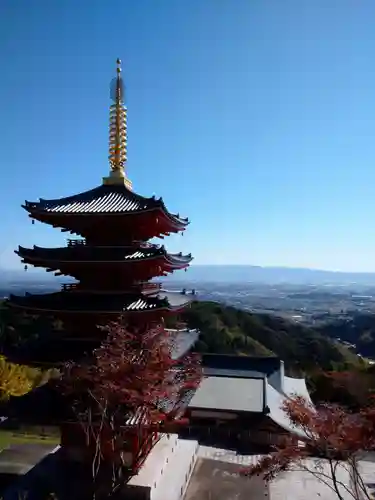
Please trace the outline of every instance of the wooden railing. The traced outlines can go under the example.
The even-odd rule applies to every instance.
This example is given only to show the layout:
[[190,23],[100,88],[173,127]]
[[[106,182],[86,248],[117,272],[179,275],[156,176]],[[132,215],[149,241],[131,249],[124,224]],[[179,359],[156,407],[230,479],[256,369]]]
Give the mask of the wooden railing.
[[141,284],[142,290],[147,292],[156,291],[161,289],[161,284],[159,283],[143,283],[145,284]]
[[[77,246],[86,246],[87,244],[86,240],[84,239],[67,239],[67,245],[68,247]],[[152,247],[161,248],[161,245],[147,242],[138,242],[140,243],[135,242],[134,244],[135,246],[139,246],[143,248],[150,248]],[[104,244],[100,244],[96,246],[113,247],[119,246],[118,245]],[[121,246],[131,246],[130,242],[129,244],[119,245]]]
[[84,239],[68,239],[68,247],[75,246],[85,246],[86,244],[86,240]]
[[[81,292],[100,293],[104,292],[111,293],[121,293],[122,290],[117,289],[115,290],[102,289],[98,288],[92,289],[83,288],[80,283],[72,283],[68,284],[62,284],[61,289],[63,291],[76,291]],[[130,292],[132,289],[137,290],[141,288],[144,293],[155,293],[161,289],[161,283],[139,283],[141,284],[136,284],[127,288]]]
[[74,284],[64,284],[61,286],[61,290],[64,291],[77,290],[75,289],[79,288],[77,283],[72,283]]

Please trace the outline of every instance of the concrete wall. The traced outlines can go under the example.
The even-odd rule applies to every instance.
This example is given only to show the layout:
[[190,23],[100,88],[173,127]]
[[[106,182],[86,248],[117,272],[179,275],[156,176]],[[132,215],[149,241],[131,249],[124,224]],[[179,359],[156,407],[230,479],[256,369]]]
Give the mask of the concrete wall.
[[125,492],[128,499],[135,500],[179,500],[183,497],[196,461],[199,447],[197,441],[179,439],[176,434],[165,435],[161,436],[159,441],[152,450],[138,474],[128,484]]
[[165,471],[163,478],[159,483],[150,500],[180,500],[184,496],[197,460],[199,446],[197,442],[179,439],[177,445],[174,456],[172,457],[168,467]]

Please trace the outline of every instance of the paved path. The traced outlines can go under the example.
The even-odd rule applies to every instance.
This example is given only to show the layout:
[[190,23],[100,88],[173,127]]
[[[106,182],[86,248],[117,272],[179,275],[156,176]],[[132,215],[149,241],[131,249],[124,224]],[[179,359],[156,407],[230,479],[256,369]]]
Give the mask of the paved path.
[[263,480],[257,477],[252,478],[240,477],[238,473],[239,465],[236,463],[230,463],[216,459],[200,457],[197,462],[192,475],[184,500],[263,500],[268,498],[269,491]]
[[45,457],[57,449],[58,447],[55,445],[40,443],[27,443],[23,444],[14,444],[0,452],[0,474],[10,474],[23,475],[28,472]]

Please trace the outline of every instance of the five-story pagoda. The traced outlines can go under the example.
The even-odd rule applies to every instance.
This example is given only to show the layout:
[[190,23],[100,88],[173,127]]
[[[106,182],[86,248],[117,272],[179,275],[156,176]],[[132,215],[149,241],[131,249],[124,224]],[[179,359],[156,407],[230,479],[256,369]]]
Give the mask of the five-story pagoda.
[[[151,278],[167,275],[175,270],[187,268],[192,259],[191,255],[169,254],[163,246],[147,243],[150,239],[184,231],[189,222],[184,218],[169,212],[161,198],[146,198],[135,193],[127,176],[127,109],[124,102],[124,89],[119,59],[117,65],[117,75],[112,86],[112,104],[110,108],[109,156],[110,172],[101,185],[86,192],[64,198],[26,202],[22,207],[29,213],[29,217],[80,237],[68,240],[67,246],[59,248],[43,248],[36,246],[30,249],[20,246],[16,252],[25,264],[46,268],[48,272],[74,277],[77,283],[62,285],[62,290],[55,293],[42,294],[10,295],[9,304],[32,315],[43,315],[53,318],[53,323],[59,325],[50,346],[54,343],[60,361],[71,358],[77,350],[77,338],[87,346],[101,338],[96,326],[105,324],[121,316],[130,324],[150,325],[161,322],[166,314],[179,312],[188,302],[184,295],[163,293],[159,283],[150,282]],[[42,350],[45,354],[50,349],[45,345]],[[64,347],[56,347],[59,340]]]

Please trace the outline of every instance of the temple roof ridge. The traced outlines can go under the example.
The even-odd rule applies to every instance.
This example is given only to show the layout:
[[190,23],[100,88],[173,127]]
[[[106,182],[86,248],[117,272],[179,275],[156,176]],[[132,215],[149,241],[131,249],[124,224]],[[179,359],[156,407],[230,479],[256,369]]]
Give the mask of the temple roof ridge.
[[25,200],[24,208],[27,208],[27,205],[46,204],[51,204],[63,201],[67,202],[74,201],[77,197],[81,197],[83,202],[86,199],[91,199],[91,195],[116,192],[123,194],[127,194],[132,197],[140,201],[152,202],[156,205],[162,205],[163,203],[162,198],[158,199],[154,196],[150,197],[147,197],[140,195],[129,189],[124,185],[104,185],[102,184],[88,190],[79,193],[74,195],[64,196],[57,198],[39,198],[39,201],[32,202],[27,200]]
[[184,218],[177,214],[169,212],[162,198],[157,199],[155,196],[149,197],[145,197],[134,192],[129,189],[124,185],[100,185],[87,191],[65,197],[50,199],[41,198],[37,201],[30,202],[26,200],[22,207],[32,215],[33,212],[47,212],[51,214],[98,214],[102,213],[109,214],[134,213],[157,209],[161,209],[167,217],[174,220],[182,226],[186,226],[189,222],[188,218]]

